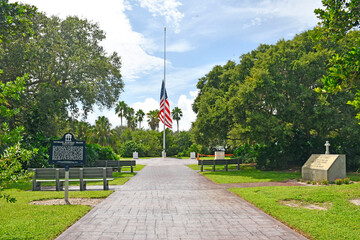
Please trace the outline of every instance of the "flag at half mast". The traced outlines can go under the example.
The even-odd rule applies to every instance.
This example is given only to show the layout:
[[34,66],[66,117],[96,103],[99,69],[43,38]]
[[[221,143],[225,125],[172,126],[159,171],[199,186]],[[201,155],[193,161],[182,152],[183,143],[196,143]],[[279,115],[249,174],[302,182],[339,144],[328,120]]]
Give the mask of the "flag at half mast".
[[[170,106],[169,104],[166,90],[164,86],[164,80],[162,83],[160,98],[160,108],[159,117],[162,123],[164,123],[164,109],[165,111],[165,125],[169,128],[171,129],[172,127],[172,120],[170,114]],[[165,95],[164,93],[165,90]]]

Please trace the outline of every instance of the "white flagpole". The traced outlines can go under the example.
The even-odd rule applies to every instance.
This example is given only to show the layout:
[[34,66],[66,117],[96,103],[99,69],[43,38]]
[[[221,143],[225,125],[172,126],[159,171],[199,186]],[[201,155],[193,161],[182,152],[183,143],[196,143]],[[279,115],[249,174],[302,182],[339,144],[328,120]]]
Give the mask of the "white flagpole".
[[163,114],[164,126],[163,131],[164,129],[163,136],[163,152],[162,157],[166,157],[166,153],[165,148],[166,144],[165,143],[165,133],[166,127],[165,120],[166,122],[165,113],[165,102],[166,90],[165,86],[166,78],[166,27],[164,27],[164,87],[163,85],[164,89],[163,96],[164,101],[163,108]]

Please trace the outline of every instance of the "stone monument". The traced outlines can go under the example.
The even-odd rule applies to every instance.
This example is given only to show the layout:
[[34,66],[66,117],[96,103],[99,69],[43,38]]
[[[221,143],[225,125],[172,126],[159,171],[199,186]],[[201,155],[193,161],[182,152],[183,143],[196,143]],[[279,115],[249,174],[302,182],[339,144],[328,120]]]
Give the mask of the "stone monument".
[[196,157],[196,153],[194,152],[190,152],[190,159],[195,159]]
[[225,152],[223,151],[215,151],[215,160],[220,159],[225,159]]
[[134,151],[136,152],[133,152],[133,159],[138,159],[138,152]]
[[303,166],[302,169],[302,179],[307,180],[314,181],[318,181],[327,180],[330,182],[334,182],[334,180],[338,178],[342,178],[342,179],[346,177],[346,156],[338,154],[329,154],[329,148],[330,144],[327,140],[325,145],[326,149],[326,154],[312,154]]

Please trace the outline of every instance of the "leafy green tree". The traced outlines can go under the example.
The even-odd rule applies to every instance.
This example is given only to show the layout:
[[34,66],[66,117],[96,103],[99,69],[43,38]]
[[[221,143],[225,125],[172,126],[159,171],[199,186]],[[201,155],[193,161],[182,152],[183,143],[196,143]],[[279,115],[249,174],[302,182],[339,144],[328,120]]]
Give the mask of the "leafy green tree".
[[116,106],[115,111],[121,119],[121,127],[122,125],[122,120],[125,115],[126,115],[126,111],[128,107],[126,103],[123,101],[119,101],[117,105]]
[[183,115],[182,110],[180,108],[176,107],[172,110],[171,115],[172,113],[172,117],[175,121],[176,119],[177,125],[177,131],[179,134],[179,122],[181,118]]
[[[27,171],[23,170],[23,165],[38,151],[35,148],[30,151],[22,148],[20,143],[22,139],[22,134],[24,129],[21,125],[14,126],[14,119],[19,113],[19,109],[14,106],[13,102],[17,102],[24,90],[24,86],[27,76],[23,74],[15,75],[6,82],[0,80],[0,118],[1,122],[0,129],[0,199],[5,199],[9,202],[14,202],[17,200],[2,191],[7,184],[22,180],[28,179],[28,175]],[[36,8],[31,6],[22,6],[17,3],[9,4],[7,0],[0,1],[0,55],[2,56],[4,53],[2,46],[12,42],[14,37],[19,37],[24,38],[32,35],[32,27],[31,22],[26,19],[36,13]],[[0,79],[1,77],[4,69],[0,69]]]
[[[252,146],[260,145],[258,156],[258,166],[266,168],[285,168],[289,165],[300,165],[308,158],[311,153],[322,151],[325,140],[336,142],[338,152],[346,152],[351,154],[351,163],[356,163],[356,159],[360,152],[355,150],[355,146],[360,142],[353,138],[359,130],[359,126],[353,121],[354,113],[346,103],[354,94],[344,92],[333,95],[321,96],[313,90],[323,85],[321,79],[334,52],[340,53],[353,44],[354,40],[358,38],[360,32],[352,32],[347,35],[347,40],[339,42],[328,42],[325,48],[321,49],[315,48],[320,42],[314,42],[312,30],[298,35],[291,41],[280,40],[275,45],[260,45],[256,50],[242,56],[239,65],[229,61],[225,66],[216,66],[198,82],[199,95],[194,102],[193,109],[197,114],[197,118],[192,127],[193,137],[196,143],[211,148],[220,145],[228,149],[245,145]],[[349,144],[352,138],[355,144]]]
[[215,66],[211,71],[198,81],[197,88],[199,89],[199,93],[197,97],[194,101],[193,108],[194,112],[197,113],[197,118],[193,125],[193,137],[197,143],[213,149],[217,146],[226,146],[226,141],[230,126],[232,123],[232,118],[228,117],[229,113],[229,107],[227,103],[229,97],[227,94],[229,88],[234,80],[235,82],[238,74],[231,74],[235,71],[236,65],[233,61],[229,61],[225,66]]
[[141,123],[144,119],[145,114],[142,109],[139,109],[136,113],[136,120],[139,124],[139,129],[141,129]]
[[360,25],[360,0],[321,0],[325,8],[319,8],[314,11],[318,17],[322,21],[318,24],[322,27],[322,33],[327,37],[338,39],[342,37],[348,33],[352,29]]
[[68,17],[64,20],[54,17],[49,18],[43,14],[38,14],[28,20],[34,24],[34,36],[27,41],[15,39],[10,43],[1,44],[1,49],[5,54],[0,54],[0,65],[4,67],[4,73],[0,78],[2,82],[8,82],[16,76],[28,73],[29,78],[25,83],[25,91],[20,100],[10,103],[22,110],[15,121],[22,123],[29,132],[44,132],[47,136],[58,135],[62,132],[63,124],[69,118],[68,111],[75,117],[79,114],[79,106],[81,106],[85,117],[95,104],[109,108],[116,102],[123,88],[123,83],[120,72],[121,63],[120,58],[115,52],[108,56],[99,43],[105,39],[105,35],[98,25],[77,17]]
[[9,42],[16,38],[27,38],[32,36],[33,30],[32,22],[28,19],[32,17],[36,14],[36,7],[29,5],[25,6],[18,3],[14,3],[10,4],[7,0],[2,0],[0,3],[0,43],[4,42],[2,41]]
[[[352,100],[347,102],[352,105],[359,111],[360,109],[360,79],[359,75],[360,67],[360,39],[356,38],[352,46],[345,52],[341,54],[335,54],[329,65],[328,74],[323,79],[324,87],[316,89],[318,92],[327,93],[335,93],[341,91],[347,91],[357,93]],[[351,30],[356,29],[360,26],[360,0],[322,0],[325,9],[316,9],[315,12],[320,20],[318,31],[318,33],[322,39],[339,41],[346,38],[349,34]],[[360,120],[360,113],[358,113],[356,118]]]

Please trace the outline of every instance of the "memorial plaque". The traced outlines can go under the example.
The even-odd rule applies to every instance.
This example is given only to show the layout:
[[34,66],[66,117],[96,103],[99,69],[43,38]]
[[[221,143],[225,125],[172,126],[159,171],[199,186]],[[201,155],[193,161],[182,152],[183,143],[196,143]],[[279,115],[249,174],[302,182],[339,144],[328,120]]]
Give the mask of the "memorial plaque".
[[86,164],[86,160],[85,141],[80,141],[76,140],[72,133],[66,133],[61,140],[52,140],[51,142],[50,155],[49,160],[50,164],[53,164],[61,166],[82,166]]
[[190,152],[190,159],[195,159],[196,157],[196,153],[194,152]]
[[346,159],[345,155],[329,154],[313,154],[302,167],[302,178],[305,180],[318,181],[327,180],[332,183],[336,178],[346,178]]

